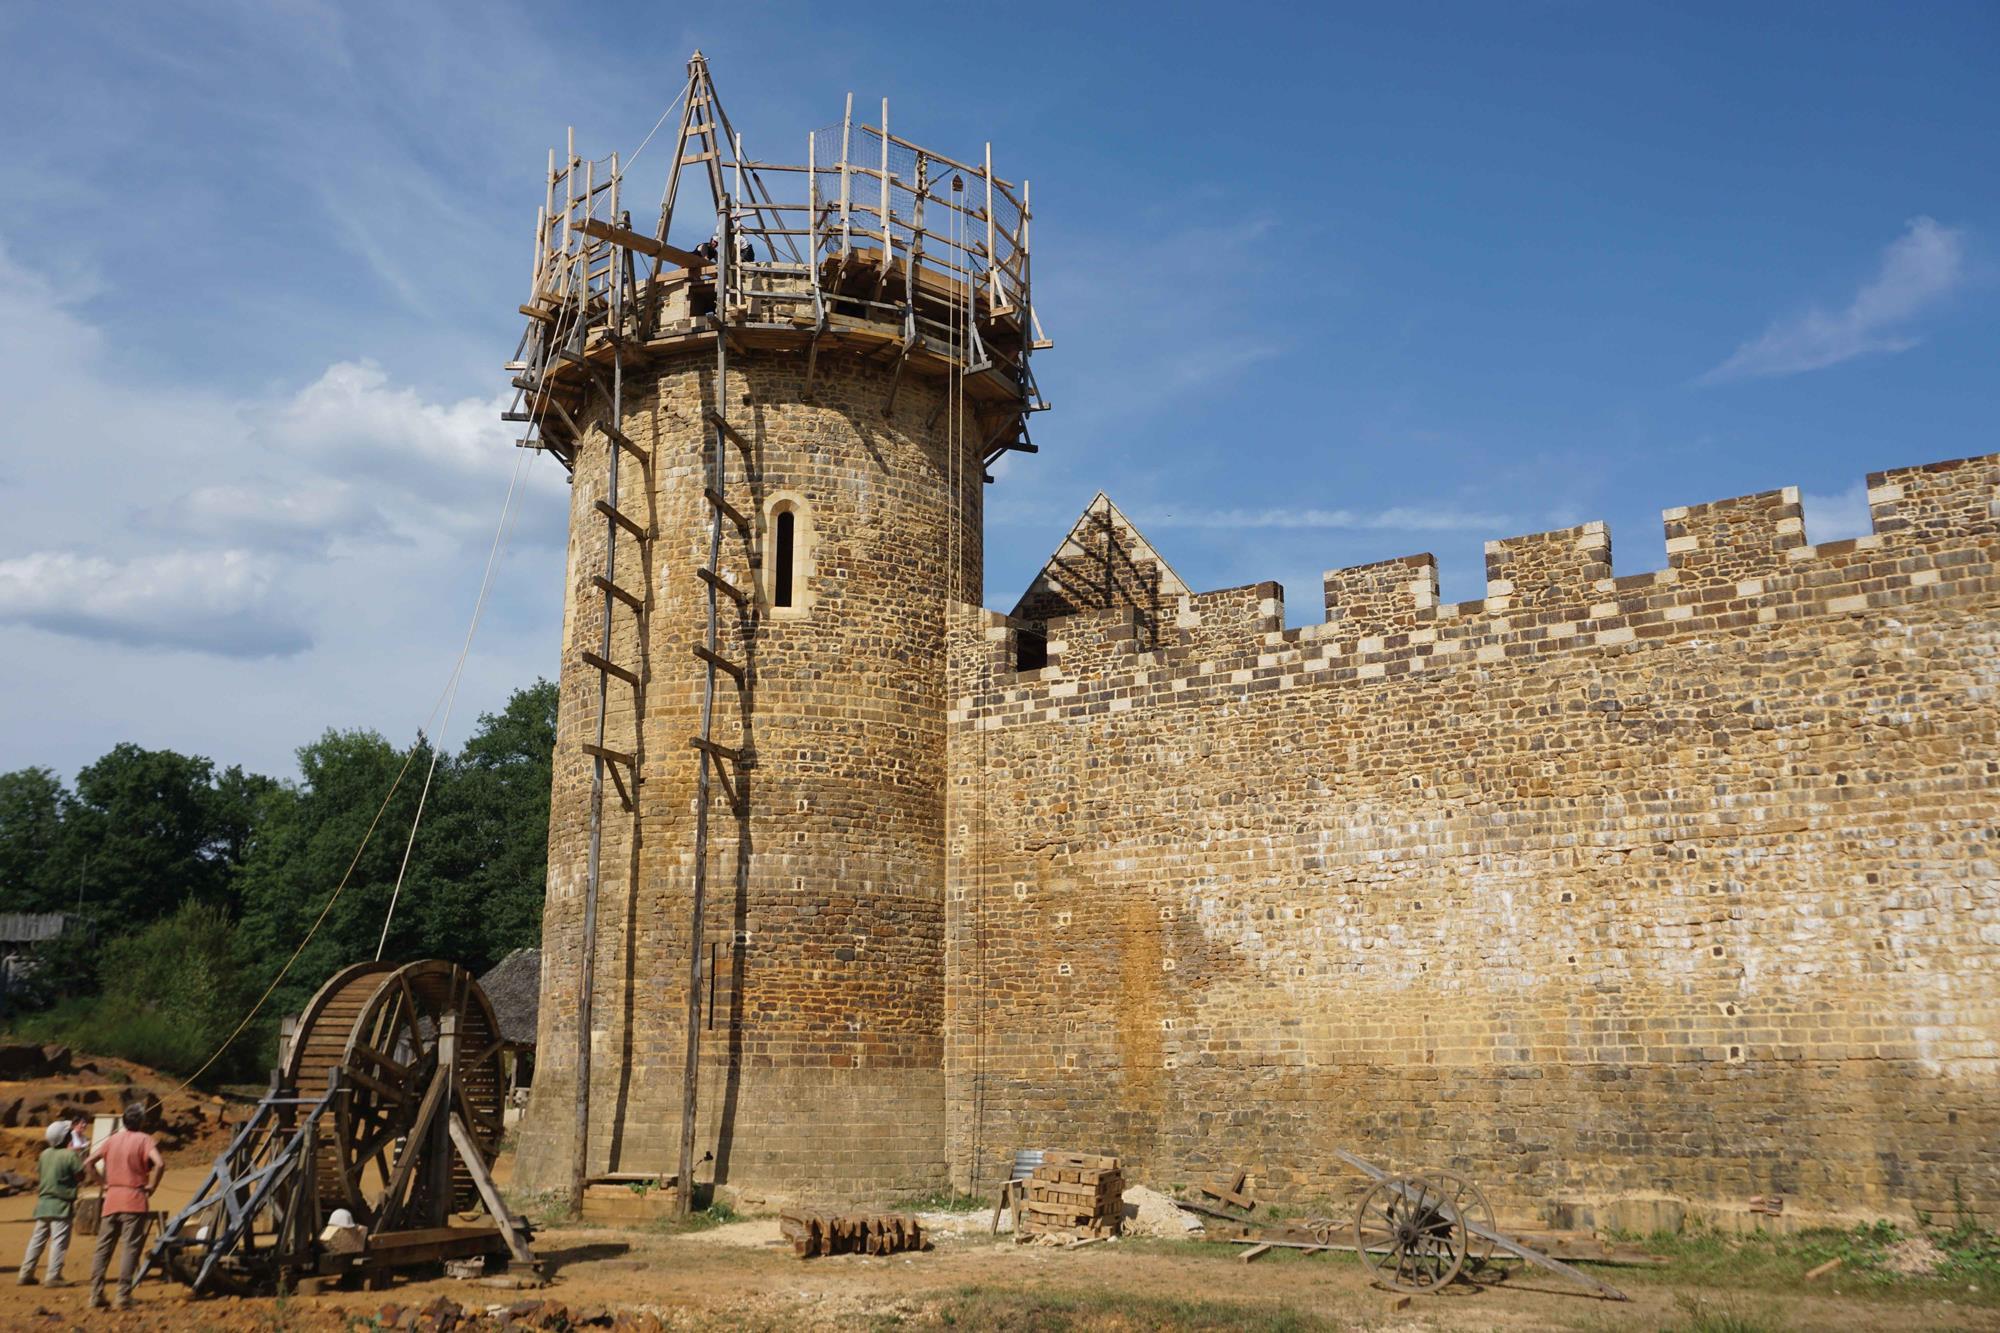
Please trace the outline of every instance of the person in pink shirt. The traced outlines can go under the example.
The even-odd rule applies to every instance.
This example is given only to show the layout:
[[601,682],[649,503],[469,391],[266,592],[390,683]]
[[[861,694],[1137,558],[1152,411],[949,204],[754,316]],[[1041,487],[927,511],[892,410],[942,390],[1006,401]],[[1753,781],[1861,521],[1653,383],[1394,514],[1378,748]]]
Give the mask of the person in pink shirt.
[[93,1309],[104,1308],[103,1283],[114,1248],[123,1242],[119,1288],[111,1308],[122,1309],[129,1305],[150,1211],[150,1197],[164,1175],[165,1163],[152,1136],[142,1131],[148,1115],[143,1105],[135,1103],[123,1109],[123,1129],[111,1135],[93,1149],[85,1164],[93,1178],[105,1184],[101,1221],[94,1254],[87,1306]]

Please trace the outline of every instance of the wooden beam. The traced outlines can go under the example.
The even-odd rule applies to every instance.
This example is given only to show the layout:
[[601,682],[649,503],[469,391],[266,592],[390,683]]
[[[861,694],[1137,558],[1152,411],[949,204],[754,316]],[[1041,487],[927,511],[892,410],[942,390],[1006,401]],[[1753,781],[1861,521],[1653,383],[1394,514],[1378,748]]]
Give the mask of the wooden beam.
[[515,1228],[504,1201],[487,1171],[484,1158],[469,1131],[455,1110],[451,1115],[449,1125],[450,1137],[479,1195],[503,1236],[513,1261],[533,1265],[535,1257],[525,1238]]
[[605,770],[610,777],[619,797],[622,807],[629,812],[635,808],[633,798],[625,783],[618,765],[614,763],[608,766]]
[[744,681],[746,672],[744,667],[723,657],[700,644],[692,645],[692,652],[698,658],[730,674],[740,683]]
[[407,1100],[405,1092],[402,1088],[379,1079],[353,1066],[349,1066],[344,1069],[345,1076],[355,1082],[372,1090],[385,1099],[399,1103]]
[[708,423],[722,432],[747,455],[752,450],[751,442],[724,417],[712,407],[705,407],[704,416]]
[[636,761],[633,755],[586,743],[581,746],[582,751],[591,757],[601,759],[616,764],[620,764],[632,769],[636,769]]
[[689,742],[691,746],[708,754],[712,757],[726,761],[739,768],[743,766],[743,755],[741,751],[722,746],[711,741],[704,740],[699,737],[692,737]]
[[636,444],[617,427],[607,422],[600,422],[599,425],[614,445],[625,450],[634,456],[642,467],[650,467],[650,453]]
[[371,1229],[371,1239],[385,1230],[387,1221],[399,1217],[403,1206],[402,1197],[417,1159],[422,1154],[430,1128],[451,1082],[449,1071],[440,1069],[432,1078],[405,1140],[403,1151],[399,1154],[383,1196],[382,1206]]
[[586,650],[581,653],[581,660],[587,665],[600,671],[617,677],[636,687],[641,683],[637,674],[614,663],[594,652]]
[[697,269],[709,266],[708,262],[700,256],[625,227],[595,218],[585,218],[578,224],[581,231],[594,238],[609,241],[654,259],[663,260],[685,269]]
[[625,603],[635,612],[643,612],[644,608],[643,601],[635,594],[600,575],[592,575],[592,582],[600,591]]
[[712,488],[704,488],[704,496],[710,505],[727,518],[747,537],[751,532],[751,525],[747,517],[735,508],[720,494]]
[[704,567],[696,570],[697,577],[713,588],[734,600],[740,607],[747,606],[748,602],[747,594],[712,571]]
[[595,508],[609,519],[627,531],[636,539],[644,543],[648,538],[648,530],[607,502],[601,499],[594,502]]

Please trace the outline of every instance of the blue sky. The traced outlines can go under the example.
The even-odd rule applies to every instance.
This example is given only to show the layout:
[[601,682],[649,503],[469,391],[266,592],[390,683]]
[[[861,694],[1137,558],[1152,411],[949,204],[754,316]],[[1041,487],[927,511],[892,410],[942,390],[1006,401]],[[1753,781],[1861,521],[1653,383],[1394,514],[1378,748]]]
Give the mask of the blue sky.
[[[1820,541],[1865,530],[1864,472],[1995,449],[1995,235],[2000,232],[2000,10],[1993,6],[1227,5],[940,7],[368,5],[12,4],[0,16],[0,378],[1,769],[42,762],[68,773],[123,738],[289,773],[292,749],[330,725],[432,730],[510,483],[522,488],[447,740],[517,684],[557,670],[565,492],[547,459],[520,474],[498,411],[547,149],[572,122],[589,152],[632,151],[679,88],[687,52],[701,46],[752,153],[791,158],[809,130],[888,95],[895,129],[955,156],[992,141],[1000,174],[1034,182],[1037,306],[1058,347],[1041,359],[1040,455],[1013,459],[989,494],[987,604],[1005,609],[1097,489],[1108,491],[1195,587],[1280,579],[1294,624],[1318,616],[1321,569],[1433,550],[1450,599],[1480,595],[1484,540],[1604,518],[1620,573],[1663,564],[1659,509],[1793,483],[1806,492],[1809,535]],[[666,145],[656,141],[634,170],[633,191],[656,196]]]

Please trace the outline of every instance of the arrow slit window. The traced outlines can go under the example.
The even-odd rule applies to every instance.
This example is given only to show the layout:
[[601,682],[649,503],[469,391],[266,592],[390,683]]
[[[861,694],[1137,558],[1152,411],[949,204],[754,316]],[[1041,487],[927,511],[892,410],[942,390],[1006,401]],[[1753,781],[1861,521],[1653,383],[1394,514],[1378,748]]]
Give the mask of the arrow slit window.
[[776,618],[803,616],[811,607],[810,579],[813,535],[810,512],[801,497],[780,494],[771,498],[766,509],[764,529],[763,588],[764,602]]

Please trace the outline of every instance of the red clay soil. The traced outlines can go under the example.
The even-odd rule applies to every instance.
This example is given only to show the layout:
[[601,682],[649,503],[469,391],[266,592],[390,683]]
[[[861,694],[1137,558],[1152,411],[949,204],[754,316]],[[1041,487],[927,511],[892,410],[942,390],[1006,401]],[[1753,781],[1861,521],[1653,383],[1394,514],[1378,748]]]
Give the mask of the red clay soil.
[[170,1166],[207,1165],[226,1145],[231,1129],[248,1117],[249,1104],[195,1091],[176,1091],[179,1080],[141,1065],[102,1056],[73,1055],[53,1062],[65,1070],[22,1080],[0,1080],[0,1169],[33,1176],[48,1122],[74,1111],[88,1119],[100,1114],[117,1114],[129,1101],[157,1099],[162,1108],[154,1131]]

